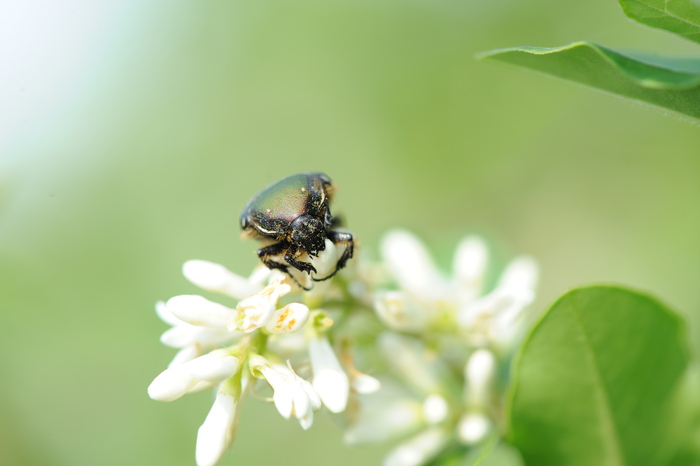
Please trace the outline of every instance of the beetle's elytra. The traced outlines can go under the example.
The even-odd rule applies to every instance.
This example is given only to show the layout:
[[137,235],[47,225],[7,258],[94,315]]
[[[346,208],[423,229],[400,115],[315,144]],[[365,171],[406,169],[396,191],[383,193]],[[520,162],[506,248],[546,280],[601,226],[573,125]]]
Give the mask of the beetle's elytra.
[[345,244],[346,248],[337,263],[333,272],[324,278],[312,278],[316,281],[327,280],[337,273],[353,255],[354,245],[353,236],[348,232],[332,230],[332,217],[329,206],[334,190],[330,178],[322,173],[302,173],[287,177],[267,187],[249,201],[241,215],[240,222],[245,235],[262,240],[267,239],[275,242],[258,250],[257,255],[268,268],[281,270],[294,278],[289,271],[290,266],[300,271],[309,273],[317,271],[313,265],[300,259],[304,253],[316,258],[325,248],[325,240],[328,239],[335,244]]

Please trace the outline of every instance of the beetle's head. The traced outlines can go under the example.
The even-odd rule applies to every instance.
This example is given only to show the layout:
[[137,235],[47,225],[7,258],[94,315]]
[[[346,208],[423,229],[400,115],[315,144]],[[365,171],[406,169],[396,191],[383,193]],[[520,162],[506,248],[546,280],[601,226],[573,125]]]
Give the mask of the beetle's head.
[[309,215],[305,215],[297,218],[291,223],[289,233],[290,241],[301,249],[312,255],[316,255],[325,248],[326,231],[323,221]]

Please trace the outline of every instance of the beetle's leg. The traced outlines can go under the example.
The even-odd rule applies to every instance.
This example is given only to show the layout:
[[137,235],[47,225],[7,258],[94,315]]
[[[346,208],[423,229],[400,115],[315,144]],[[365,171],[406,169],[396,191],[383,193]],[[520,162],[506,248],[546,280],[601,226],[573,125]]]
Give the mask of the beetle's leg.
[[[287,274],[298,286],[307,291],[311,289],[304,286],[290,273],[288,265],[279,263],[269,258],[271,256],[275,256],[285,253],[285,261],[289,255],[287,252],[289,248],[289,244],[285,242],[281,242],[259,249],[257,252],[258,256],[263,264],[270,269],[277,269]],[[289,265],[295,265],[290,262]],[[305,263],[301,262],[303,264],[307,264]]]
[[344,223],[344,219],[342,215],[336,215],[331,218],[331,220],[329,230],[329,234],[328,235],[330,240],[331,233],[336,233],[331,231],[330,230],[332,228],[337,228],[342,227],[343,223]]
[[276,256],[286,252],[289,246],[286,242],[280,242],[262,248],[257,251],[257,255],[264,265],[271,269],[278,269],[287,272],[287,265],[279,263],[271,259],[270,256]]
[[311,264],[307,262],[301,261],[294,258],[292,254],[288,253],[284,256],[285,261],[291,266],[303,272],[311,273],[312,272],[316,273],[317,271],[315,267]]
[[328,239],[335,244],[342,243],[346,244],[345,250],[339,259],[333,272],[324,278],[319,279],[313,278],[314,281],[322,281],[327,280],[334,276],[338,271],[344,267],[349,259],[353,257],[354,249],[354,240],[352,234],[347,232],[329,231],[327,235]]

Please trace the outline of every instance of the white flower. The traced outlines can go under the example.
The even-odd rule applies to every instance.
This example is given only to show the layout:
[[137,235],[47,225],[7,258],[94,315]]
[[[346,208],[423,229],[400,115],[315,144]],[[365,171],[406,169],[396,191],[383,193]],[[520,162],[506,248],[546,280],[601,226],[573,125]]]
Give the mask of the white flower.
[[453,266],[453,277],[450,281],[438,271],[424,246],[413,234],[402,230],[394,230],[385,235],[382,244],[382,251],[386,264],[400,287],[400,291],[380,291],[375,297],[375,306],[378,317],[391,329],[404,332],[417,333],[428,331],[434,326],[438,327],[457,322],[465,339],[471,346],[506,346],[515,338],[522,327],[521,319],[522,311],[534,298],[534,289],[537,278],[537,266],[530,257],[518,257],[509,264],[495,289],[486,295],[482,296],[487,259],[487,248],[482,240],[474,236],[467,237],[461,241],[457,249]]
[[239,359],[231,355],[225,350],[216,350],[209,353],[178,365],[170,367],[156,377],[148,388],[149,396],[153,399],[161,401],[172,401],[195,389],[211,388],[220,382],[233,376],[241,368]]
[[495,289],[487,295],[469,302],[463,303],[458,312],[458,321],[463,333],[473,346],[483,346],[489,342],[493,343],[498,346],[508,345],[523,327],[522,316],[523,310],[533,301],[538,272],[535,261],[528,257],[520,257],[513,260],[507,267]]
[[204,422],[198,430],[196,445],[196,462],[198,466],[213,466],[219,462],[234,440],[237,432],[241,399],[247,384],[247,378],[243,377],[242,386],[237,388],[238,393],[232,393],[223,387],[217,393],[215,401]]
[[334,351],[325,335],[321,335],[310,339],[308,343],[313,375],[313,379],[312,384],[325,406],[333,413],[339,413],[345,410],[348,401],[349,391],[349,378],[340,365]]
[[244,332],[249,333],[261,327],[263,327],[272,319],[273,315],[277,308],[277,302],[281,296],[288,294],[291,290],[290,285],[283,283],[286,277],[281,273],[273,274],[270,283],[270,284],[257,293],[242,300],[237,305],[238,318],[237,326]]
[[249,366],[254,375],[258,376],[260,372],[274,390],[273,401],[278,411],[285,419],[289,419],[292,415],[296,417],[305,431],[313,424],[313,411],[321,407],[321,400],[310,383],[300,377],[291,369],[282,365],[273,365],[260,355],[253,354],[249,358]]
[[299,303],[291,303],[273,312],[270,318],[267,322],[264,327],[267,332],[273,334],[288,334],[296,332],[304,326],[308,320],[309,316],[309,309],[306,305]]

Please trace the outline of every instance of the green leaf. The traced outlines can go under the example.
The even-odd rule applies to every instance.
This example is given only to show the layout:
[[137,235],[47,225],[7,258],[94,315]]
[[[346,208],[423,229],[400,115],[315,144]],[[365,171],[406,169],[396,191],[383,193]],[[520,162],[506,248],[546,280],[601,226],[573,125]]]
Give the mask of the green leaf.
[[687,466],[700,464],[700,401],[698,397],[700,390],[700,368],[695,364],[688,369],[678,391],[678,395],[675,399],[676,406],[669,423],[669,435],[676,441],[673,445],[676,451],[673,459],[669,462],[669,466]]
[[649,26],[666,30],[693,41],[700,43],[700,4],[695,0],[619,0],[620,5],[627,16],[639,22]]
[[679,113],[700,119],[700,59],[695,60],[666,58],[656,59],[650,57],[636,58],[593,43],[578,42],[566,46],[550,48],[528,47],[517,47],[484,52],[477,57],[497,60],[525,67],[626,97],[675,111]]
[[523,461],[518,451],[511,446],[503,442],[496,442],[492,447],[485,451],[474,461],[465,461],[462,466],[523,466]]
[[574,290],[562,296],[533,328],[514,361],[513,384],[508,398],[507,413],[510,441],[521,450],[525,463],[541,466],[636,465],[666,464],[672,453],[668,437],[676,431],[672,411],[688,360],[683,322],[665,306],[648,296],[617,287],[595,286]]

